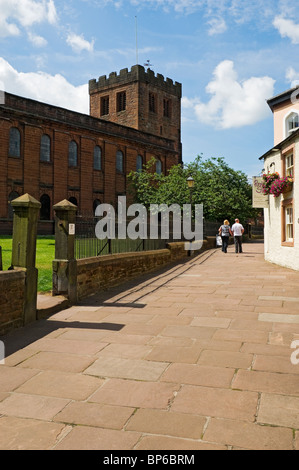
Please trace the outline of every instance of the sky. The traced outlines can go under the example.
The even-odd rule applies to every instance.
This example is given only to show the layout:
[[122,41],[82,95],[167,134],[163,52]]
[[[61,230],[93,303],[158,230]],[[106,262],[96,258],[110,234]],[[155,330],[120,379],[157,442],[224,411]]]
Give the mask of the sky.
[[262,164],[259,157],[274,146],[273,116],[266,100],[299,83],[299,10],[294,3],[281,0],[141,0],[0,0],[0,89],[15,94],[88,114],[89,110],[88,81],[139,64],[182,84],[182,128],[183,162],[191,162],[201,153],[204,158],[223,157],[231,168],[245,172],[249,178],[261,174]]

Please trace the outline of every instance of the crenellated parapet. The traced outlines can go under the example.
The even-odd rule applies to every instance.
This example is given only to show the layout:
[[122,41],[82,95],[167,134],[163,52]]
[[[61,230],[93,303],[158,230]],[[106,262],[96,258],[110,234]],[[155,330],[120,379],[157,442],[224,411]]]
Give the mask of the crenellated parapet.
[[106,75],[100,76],[98,80],[94,79],[89,81],[89,93],[92,94],[98,91],[116,86],[124,86],[129,83],[137,81],[150,84],[152,86],[156,86],[168,93],[181,98],[182,94],[182,85],[177,82],[174,83],[172,79],[168,78],[165,79],[163,75],[159,74],[156,75],[155,72],[148,68],[146,71],[142,65],[134,65],[130,71],[126,68],[121,70],[119,74],[115,72],[110,73],[108,77]]

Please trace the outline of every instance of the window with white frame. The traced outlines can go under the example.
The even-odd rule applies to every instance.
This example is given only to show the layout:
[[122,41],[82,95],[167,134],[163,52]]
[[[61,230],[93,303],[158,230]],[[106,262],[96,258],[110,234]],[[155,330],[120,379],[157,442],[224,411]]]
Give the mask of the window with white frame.
[[292,132],[296,131],[299,127],[299,114],[295,112],[293,112],[287,117],[286,122],[286,137],[288,137]]
[[292,242],[294,238],[293,218],[293,208],[291,205],[285,207],[285,238],[287,242]]
[[288,176],[294,176],[294,162],[293,153],[286,155],[285,160],[285,175]]

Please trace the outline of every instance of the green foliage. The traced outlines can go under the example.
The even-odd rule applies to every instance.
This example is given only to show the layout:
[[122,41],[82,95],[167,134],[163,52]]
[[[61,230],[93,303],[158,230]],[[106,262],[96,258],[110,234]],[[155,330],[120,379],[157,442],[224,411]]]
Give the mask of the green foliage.
[[[232,221],[237,218],[244,222],[250,218],[256,216],[257,211],[252,208],[252,188],[245,173],[230,168],[223,158],[212,158],[204,160],[201,154],[193,162],[183,166],[179,165],[172,167],[167,175],[157,175],[154,171],[155,159],[151,160],[144,168],[142,172],[131,172],[128,177],[130,186],[135,198],[135,202],[143,204],[147,207],[151,204],[165,204],[170,205],[175,203],[181,205],[190,203],[191,196],[193,204],[203,204],[204,210],[204,216],[207,220],[222,221],[226,219]],[[189,176],[193,176],[195,183],[191,194],[186,181]]]

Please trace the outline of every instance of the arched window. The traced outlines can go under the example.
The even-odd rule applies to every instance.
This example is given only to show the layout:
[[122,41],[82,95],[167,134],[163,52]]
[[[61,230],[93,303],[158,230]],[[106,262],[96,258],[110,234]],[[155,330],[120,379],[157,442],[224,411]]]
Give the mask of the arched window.
[[15,191],[13,191],[9,194],[8,199],[8,218],[11,219],[13,218],[13,206],[12,208],[11,202],[15,199],[19,197],[19,193]]
[[51,201],[49,196],[46,194],[45,194],[41,196],[40,201],[41,205],[40,212],[40,220],[50,220],[51,205]]
[[21,137],[19,129],[15,127],[10,128],[9,143],[9,156],[14,157],[18,157],[18,159],[21,155]]
[[158,158],[156,161],[156,172],[159,176],[162,172],[162,163]]
[[41,137],[40,156],[40,160],[44,162],[50,162],[51,158],[51,141],[49,136],[45,134]]
[[123,152],[119,151],[117,151],[116,156],[116,170],[119,172],[123,173],[124,169],[124,159]]
[[78,206],[78,203],[76,198],[74,197],[70,197],[69,199],[69,203],[70,202],[75,205]]
[[299,128],[299,114],[295,112],[292,112],[286,119],[286,137],[288,137],[291,133]]
[[102,168],[102,164],[101,160],[102,152],[100,147],[99,146],[95,146],[94,151],[94,169],[97,170],[101,170]]
[[75,141],[71,141],[69,144],[69,149],[68,158],[69,166],[74,167],[76,167],[78,163],[78,147],[76,142]]
[[136,165],[136,170],[137,172],[141,172],[142,171],[143,163],[143,159],[141,155],[139,155],[137,156]]

